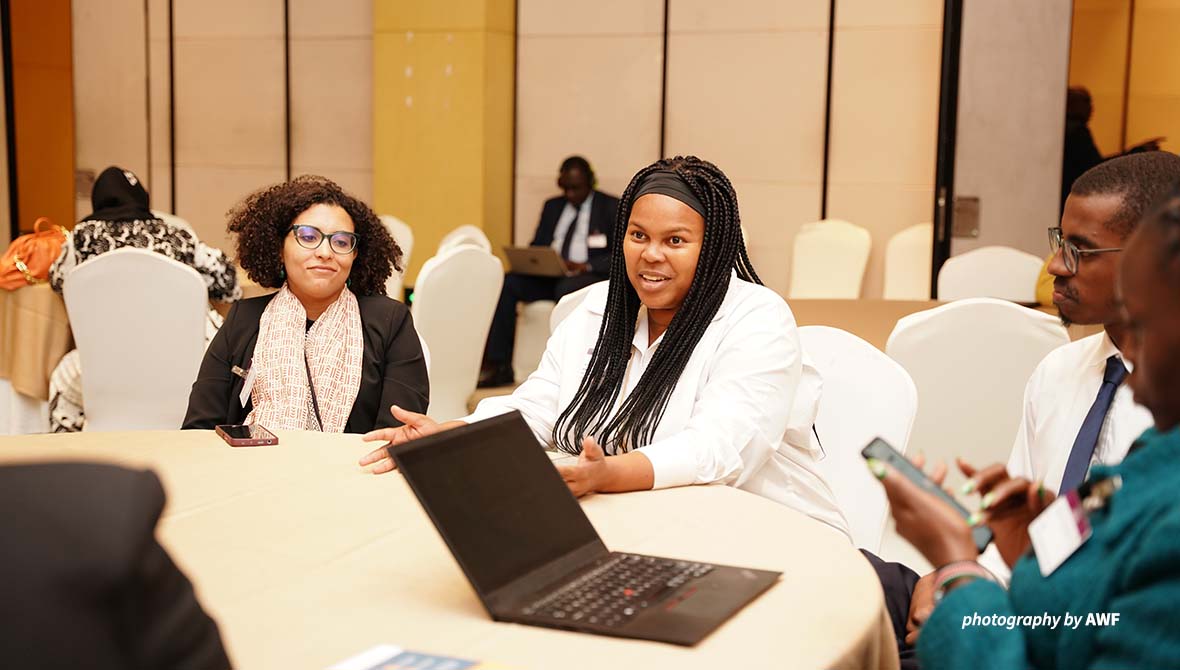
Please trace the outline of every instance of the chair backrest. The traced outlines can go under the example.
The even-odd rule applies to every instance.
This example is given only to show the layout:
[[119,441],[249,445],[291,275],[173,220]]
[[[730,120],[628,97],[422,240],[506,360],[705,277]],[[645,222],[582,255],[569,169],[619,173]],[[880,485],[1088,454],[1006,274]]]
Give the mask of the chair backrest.
[[412,313],[417,331],[428,346],[430,354],[430,415],[437,420],[450,420],[466,415],[468,399],[475,389],[488,332],[503,281],[503,269],[499,260],[485,251],[470,245],[460,245],[427,260],[417,276]]
[[567,317],[584,301],[591,289],[603,282],[597,282],[595,283],[563,296],[557,303],[550,314],[549,321],[550,333],[556,330],[557,326]]
[[933,240],[933,223],[923,223],[906,228],[893,235],[887,243],[885,254],[883,298],[890,300],[926,300],[930,298],[930,289],[932,270]]
[[157,210],[150,210],[153,215],[166,222],[195,234],[194,229],[188,221],[180,217],[173,214]]
[[888,503],[883,490],[876,485],[861,456],[861,451],[874,437],[881,437],[901,452],[905,452],[918,404],[917,388],[905,369],[872,345],[851,333],[827,326],[805,326],[798,329],[803,349],[823,378],[823,389],[815,428],[825,454],[818,465],[848,522],[854,545],[878,553],[888,513]]
[[938,278],[938,299],[943,300],[955,300],[977,297],[990,297],[1025,303],[1036,303],[1036,285],[1044,259],[1020,250],[999,246],[988,246],[979,248],[951,257],[941,267]]
[[441,255],[445,251],[455,246],[466,244],[476,246],[486,252],[491,253],[492,249],[490,241],[481,228],[465,223],[446,234],[439,244],[437,253]]
[[154,252],[133,248],[123,248],[99,255],[77,266],[65,277],[63,295],[81,361],[87,430],[174,430],[182,424],[192,384],[196,378],[205,347],[205,325],[208,302],[206,285],[200,274],[191,267]]
[[855,299],[860,297],[861,288],[871,246],[871,234],[866,230],[849,222],[833,219],[803,225],[794,240],[789,297],[797,299]]
[[[402,251],[402,264],[403,268],[409,267],[414,243],[414,238],[411,228],[401,220],[391,215],[380,215],[379,218]],[[404,301],[404,274],[394,271],[386,282],[386,295],[398,301]]]
[[[951,463],[957,455],[978,466],[1007,461],[1022,414],[1025,385],[1038,363],[1052,350],[1069,342],[1069,336],[1058,320],[1050,315],[1003,300],[978,298],[957,301],[901,318],[886,343],[886,353],[908,370],[918,389],[920,405],[910,442],[910,451],[922,450],[929,461],[942,460]],[[956,479],[957,468],[951,468],[952,478]]]

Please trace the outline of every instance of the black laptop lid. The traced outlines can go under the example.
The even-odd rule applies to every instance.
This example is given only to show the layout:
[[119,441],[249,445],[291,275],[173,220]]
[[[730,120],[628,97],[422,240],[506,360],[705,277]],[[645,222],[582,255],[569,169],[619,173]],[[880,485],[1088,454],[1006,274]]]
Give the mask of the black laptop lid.
[[520,414],[514,412],[389,448],[392,456],[475,588],[481,593],[487,595],[532,571],[588,545],[597,544],[606,552],[595,530]]

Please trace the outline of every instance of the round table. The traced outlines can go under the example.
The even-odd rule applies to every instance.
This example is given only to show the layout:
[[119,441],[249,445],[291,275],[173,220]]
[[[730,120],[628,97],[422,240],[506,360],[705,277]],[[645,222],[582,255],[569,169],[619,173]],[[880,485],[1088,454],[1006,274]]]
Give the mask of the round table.
[[202,604],[216,619],[237,668],[323,668],[379,644],[527,669],[564,668],[896,668],[897,655],[881,589],[870,566],[841,534],[779,504],[726,486],[705,486],[586,497],[582,506],[610,549],[782,571],[783,579],[694,648],[493,622],[400,475],[372,476],[355,464],[370,447],[357,436],[278,431],[279,446],[231,448],[211,431],[172,431],[0,437],[0,464],[39,460],[97,460],[156,470],[164,483],[169,500],[158,530],[161,541],[194,584]]

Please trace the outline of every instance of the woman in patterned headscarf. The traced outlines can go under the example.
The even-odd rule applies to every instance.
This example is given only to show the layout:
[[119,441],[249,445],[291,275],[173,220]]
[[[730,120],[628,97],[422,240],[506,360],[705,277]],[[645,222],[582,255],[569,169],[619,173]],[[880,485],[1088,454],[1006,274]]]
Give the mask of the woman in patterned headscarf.
[[[93,212],[75,226],[56,261],[50,267],[49,278],[52,288],[60,294],[66,274],[80,263],[107,252],[128,246],[153,251],[193,267],[205,280],[210,300],[233,303],[241,296],[234,267],[220,250],[204,245],[190,229],[162,219],[149,209],[149,195],[137,176],[129,170],[113,166],[104,170],[96,180],[92,192]],[[50,377],[50,424],[53,432],[71,432],[83,430],[84,420],[80,359],[76,349],[64,356]],[[220,314],[210,309],[206,331],[207,341],[212,338],[221,322]]]

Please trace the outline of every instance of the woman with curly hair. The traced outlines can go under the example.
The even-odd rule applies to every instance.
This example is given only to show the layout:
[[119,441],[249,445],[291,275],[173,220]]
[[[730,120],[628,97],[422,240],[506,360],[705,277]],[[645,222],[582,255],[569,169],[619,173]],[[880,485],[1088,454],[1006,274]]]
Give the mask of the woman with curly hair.
[[428,381],[423,353],[407,307],[384,295],[385,283],[393,270],[400,270],[401,252],[372,209],[324,177],[306,176],[268,187],[249,196],[230,212],[228,230],[235,234],[238,262],[258,285],[279,289],[277,293],[237,302],[209,347],[192,390],[183,429],[210,429],[219,424],[259,424],[269,429],[356,433],[399,424],[389,410],[393,404],[423,412],[428,403]]
[[[748,257],[741,231],[737,196],[725,173],[709,162],[690,156],[661,160],[639,171],[622,195],[614,225],[609,281],[594,285],[581,305],[554,330],[538,370],[509,396],[486,398],[468,418],[440,424],[428,417],[394,408],[403,427],[373,431],[364,440],[397,443],[513,410],[519,411],[539,441],[577,457],[576,463],[557,467],[574,495],[717,483],[728,484],[779,502],[847,533],[846,523],[815,464],[820,450],[812,430],[822,384],[817,371],[805,361],[794,318],[785,300],[761,283]],[[385,448],[380,446],[360,461],[377,473],[393,469]]]

